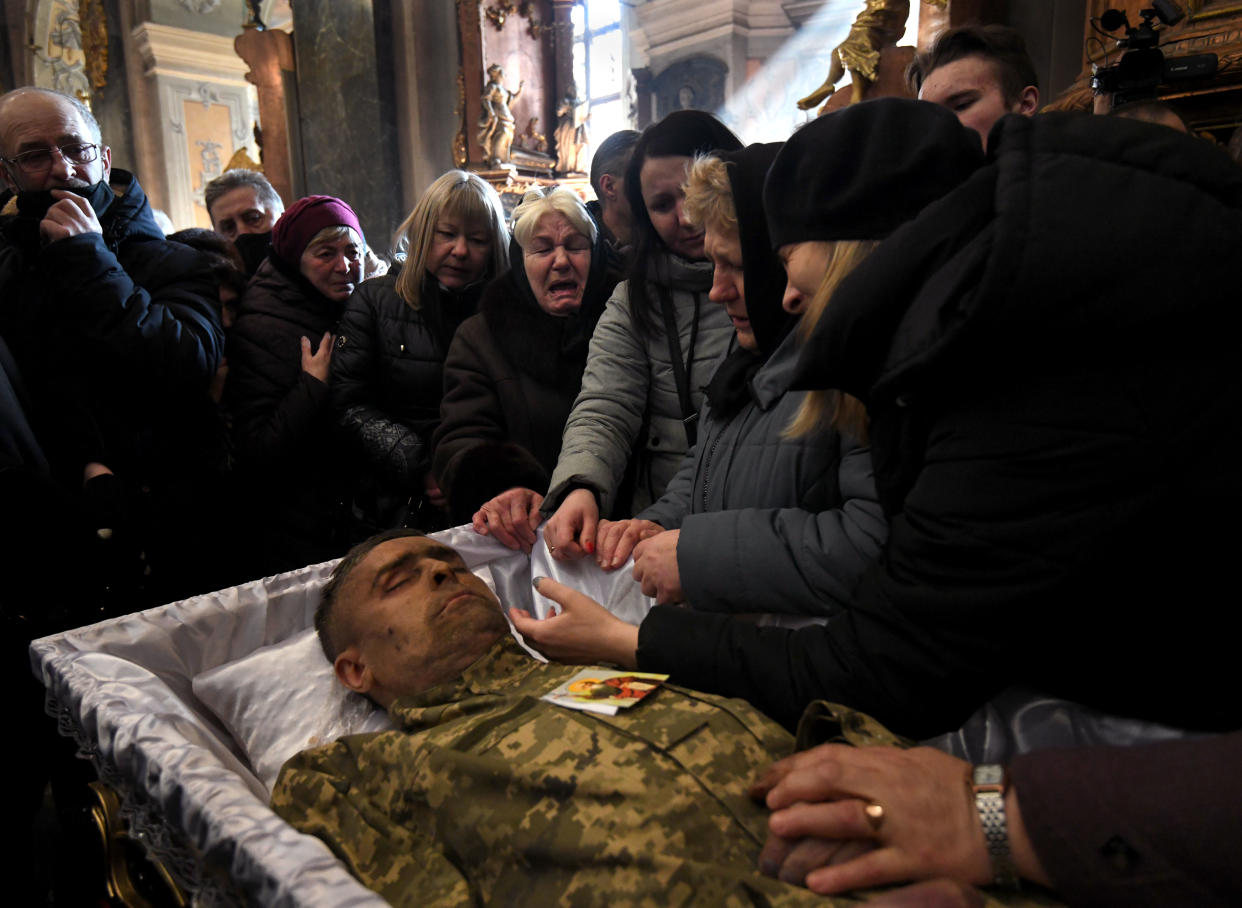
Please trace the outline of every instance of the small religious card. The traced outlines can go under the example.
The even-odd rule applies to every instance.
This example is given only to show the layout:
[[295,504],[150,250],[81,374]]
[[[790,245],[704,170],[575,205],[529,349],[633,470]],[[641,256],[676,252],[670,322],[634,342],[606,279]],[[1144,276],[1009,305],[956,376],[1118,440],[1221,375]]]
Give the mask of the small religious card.
[[632,707],[660,686],[669,676],[665,674],[630,672],[619,670],[585,669],[541,698],[569,708],[609,715],[616,715],[619,709]]

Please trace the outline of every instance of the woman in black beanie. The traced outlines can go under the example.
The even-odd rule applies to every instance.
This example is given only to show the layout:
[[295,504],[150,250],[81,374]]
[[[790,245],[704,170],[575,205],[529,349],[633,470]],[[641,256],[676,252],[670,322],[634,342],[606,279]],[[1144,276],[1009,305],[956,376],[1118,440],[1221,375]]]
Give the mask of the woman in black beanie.
[[741,143],[722,123],[702,111],[677,111],[647,129],[639,139],[626,172],[625,191],[633,213],[634,256],[628,280],[616,288],[592,339],[581,391],[566,425],[561,452],[542,511],[552,515],[544,536],[555,558],[574,558],[594,552],[596,526],[600,515],[628,516],[659,498],[694,440],[694,423],[702,397],[702,387],[729,345],[732,329],[725,312],[707,302],[713,270],[703,251],[703,233],[684,218],[683,202],[686,167],[695,154],[740,148]]

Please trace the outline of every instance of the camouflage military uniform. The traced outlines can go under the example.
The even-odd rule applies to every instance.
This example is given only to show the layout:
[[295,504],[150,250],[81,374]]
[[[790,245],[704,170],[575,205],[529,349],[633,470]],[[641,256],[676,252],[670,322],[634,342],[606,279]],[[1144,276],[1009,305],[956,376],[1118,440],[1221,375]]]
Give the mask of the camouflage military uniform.
[[[273,809],[295,827],[322,839],[359,879],[397,906],[520,905],[557,906],[832,906],[856,903],[854,898],[825,898],[763,876],[754,869],[767,829],[767,811],[746,797],[747,786],[775,760],[794,752],[790,734],[746,703],[667,685],[633,708],[612,717],[566,709],[538,699],[581,671],[581,666],[539,664],[507,637],[454,682],[394,703],[391,713],[403,730],[350,737],[294,757],[284,766],[273,795]],[[862,746],[902,743],[868,717],[830,704],[810,708],[799,734],[803,747],[830,739]],[[1050,899],[1011,897],[985,905],[1049,905]]]
[[640,704],[613,717],[570,710],[537,699],[581,670],[580,666],[545,665],[530,658],[508,637],[453,682],[393,704],[391,712],[402,731],[356,736],[296,756],[285,765],[273,796],[273,808],[294,826],[323,839],[356,876],[395,905],[445,906],[473,904],[560,905],[829,905],[833,902],[760,875],[754,868],[766,831],[766,811],[746,797],[747,785],[774,760],[793,752],[793,739],[746,703],[665,686]]

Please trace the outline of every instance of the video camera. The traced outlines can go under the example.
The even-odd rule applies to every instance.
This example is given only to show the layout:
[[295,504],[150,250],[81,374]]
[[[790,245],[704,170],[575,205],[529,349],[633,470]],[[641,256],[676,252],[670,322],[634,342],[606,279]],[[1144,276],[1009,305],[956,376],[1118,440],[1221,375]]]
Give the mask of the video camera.
[[1124,11],[1110,8],[1099,17],[1097,29],[1106,32],[1114,32],[1124,27],[1126,36],[1118,40],[1118,46],[1128,48],[1117,64],[1105,67],[1093,65],[1092,88],[1096,94],[1111,93],[1114,108],[1133,101],[1156,98],[1158,87],[1163,84],[1210,76],[1216,73],[1218,66],[1217,54],[1209,53],[1166,58],[1159,48],[1159,34],[1157,22],[1167,27],[1177,24],[1184,18],[1184,12],[1174,0],[1152,0],[1153,7],[1140,11],[1141,23],[1132,27]]

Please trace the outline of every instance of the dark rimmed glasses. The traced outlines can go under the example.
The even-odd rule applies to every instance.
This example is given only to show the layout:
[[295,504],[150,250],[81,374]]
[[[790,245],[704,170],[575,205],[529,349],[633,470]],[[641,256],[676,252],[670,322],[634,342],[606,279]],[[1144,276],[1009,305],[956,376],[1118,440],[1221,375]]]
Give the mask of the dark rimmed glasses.
[[23,172],[29,174],[38,174],[48,171],[53,163],[53,153],[57,153],[67,162],[74,165],[82,165],[92,163],[99,157],[100,145],[95,143],[79,143],[26,151],[9,158],[0,158],[4,162],[17,167]]

